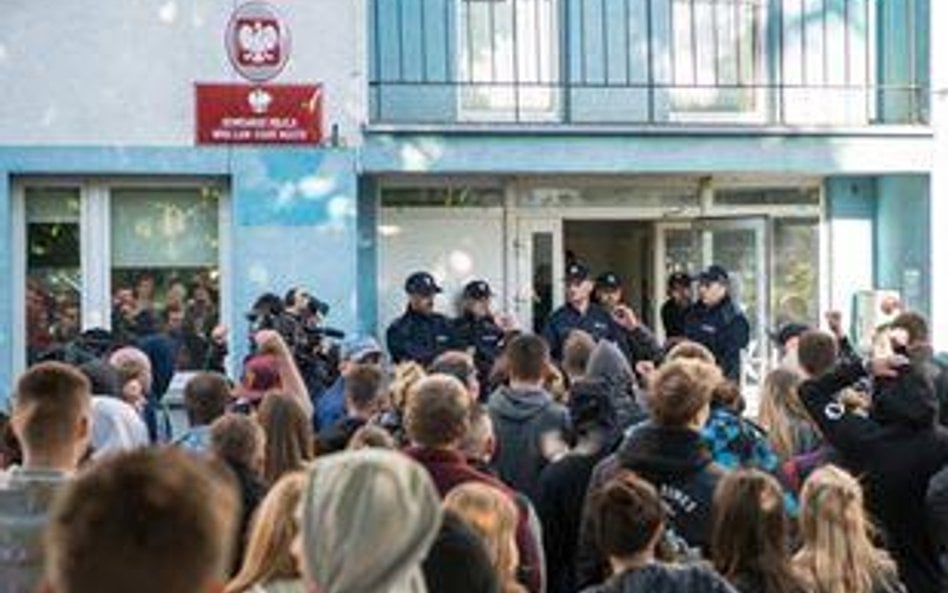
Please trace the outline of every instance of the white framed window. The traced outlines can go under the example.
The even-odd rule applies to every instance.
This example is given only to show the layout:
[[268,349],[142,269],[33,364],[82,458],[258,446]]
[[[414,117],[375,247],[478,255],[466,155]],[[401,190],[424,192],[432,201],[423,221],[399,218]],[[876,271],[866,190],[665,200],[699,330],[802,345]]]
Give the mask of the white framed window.
[[679,121],[729,121],[763,122],[766,118],[767,76],[765,65],[765,40],[767,16],[767,3],[761,0],[669,0],[670,80],[670,118]]
[[161,331],[176,338],[177,370],[191,370],[202,367],[211,330],[227,315],[229,202],[225,183],[217,179],[104,179],[26,178],[15,180],[13,202],[15,303],[14,364],[17,371],[41,359],[58,356],[84,329],[105,328],[126,341]]
[[459,45],[457,70],[460,74],[459,113],[462,121],[553,121],[559,116],[559,87],[560,81],[558,0],[458,0],[457,20]]

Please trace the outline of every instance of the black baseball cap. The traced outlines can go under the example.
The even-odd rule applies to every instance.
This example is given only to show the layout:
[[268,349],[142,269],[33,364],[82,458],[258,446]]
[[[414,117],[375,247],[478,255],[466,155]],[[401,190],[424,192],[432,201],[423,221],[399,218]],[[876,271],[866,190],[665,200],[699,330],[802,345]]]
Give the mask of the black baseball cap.
[[598,289],[615,290],[622,288],[622,279],[615,273],[610,271],[602,274],[597,278],[596,283]]
[[667,285],[670,288],[685,287],[689,287],[693,281],[691,277],[687,272],[681,271],[672,273],[668,278]]
[[793,338],[798,337],[811,329],[808,325],[796,322],[787,322],[774,331],[770,332],[770,338],[780,346],[785,346],[788,341]]
[[410,275],[405,282],[405,291],[410,295],[418,295],[429,296],[441,293],[443,290],[437,283],[432,275],[426,272],[417,272]]
[[488,299],[494,295],[488,283],[482,280],[475,280],[466,284],[463,290],[463,297],[467,299],[476,300],[483,300]]
[[589,279],[590,273],[589,268],[584,264],[580,262],[573,262],[568,265],[566,269],[566,280],[571,283],[576,282],[582,282]]
[[720,265],[715,264],[708,267],[705,271],[701,272],[698,279],[699,283],[706,284],[717,282],[725,284],[729,283],[729,276],[727,271]]

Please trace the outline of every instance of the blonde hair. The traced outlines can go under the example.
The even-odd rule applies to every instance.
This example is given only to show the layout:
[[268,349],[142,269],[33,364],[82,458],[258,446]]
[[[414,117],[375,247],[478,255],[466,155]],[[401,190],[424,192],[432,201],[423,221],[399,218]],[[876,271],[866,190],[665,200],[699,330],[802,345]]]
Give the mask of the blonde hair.
[[305,483],[305,475],[300,472],[287,473],[273,487],[264,499],[253,517],[246,551],[240,571],[227,585],[224,593],[242,593],[250,590],[257,584],[265,584],[277,580],[302,578],[290,551],[291,545],[299,529],[295,515],[296,510],[300,503]]
[[811,424],[811,422],[799,398],[797,389],[801,381],[797,373],[786,369],[775,369],[766,376],[760,396],[760,408],[758,417],[759,425],[767,431],[769,441],[774,450],[781,459],[787,459],[800,452],[801,444],[798,440],[798,435],[794,429],[794,422]]
[[408,394],[417,382],[425,378],[427,374],[424,368],[416,362],[405,362],[398,365],[394,368],[394,376],[388,385],[389,401],[394,408],[400,412],[404,412],[408,399]]
[[518,520],[518,512],[514,502],[506,494],[495,488],[484,484],[474,483],[467,483],[452,490],[444,500],[444,509],[453,512],[477,533],[487,548],[488,554],[500,580],[502,593],[526,593],[526,589],[517,581],[516,576],[519,559],[515,537]]
[[862,487],[850,473],[832,465],[817,469],[808,479],[802,489],[800,523],[803,546],[794,559],[795,567],[809,589],[823,593],[870,593],[879,582],[898,582],[897,567],[885,551],[875,547],[871,541],[872,526],[864,511]]

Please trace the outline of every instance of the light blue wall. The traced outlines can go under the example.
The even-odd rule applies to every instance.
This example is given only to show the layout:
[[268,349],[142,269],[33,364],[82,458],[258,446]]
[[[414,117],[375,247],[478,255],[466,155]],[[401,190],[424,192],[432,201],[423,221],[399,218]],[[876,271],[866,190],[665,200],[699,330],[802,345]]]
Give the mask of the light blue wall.
[[876,180],[872,177],[837,176],[828,178],[825,183],[827,216],[829,228],[829,268],[826,272],[829,276],[831,288],[830,308],[844,312],[847,316],[852,312],[853,298],[855,292],[872,289],[875,285],[875,252],[874,247],[876,208]]
[[899,290],[908,308],[930,315],[931,309],[930,222],[929,177],[921,175],[909,176],[884,176],[877,179],[876,238],[876,283],[879,288]]
[[[231,194],[230,248],[227,263],[232,271],[230,309],[234,360],[239,360],[246,348],[244,313],[259,293],[267,289],[280,292],[294,285],[306,285],[333,307],[328,323],[350,331],[356,328],[358,306],[356,299],[356,212],[358,192],[354,151],[317,149],[119,148],[75,147],[71,148],[0,147],[0,192],[5,204],[0,210],[0,278],[11,278],[11,258],[10,181],[18,175],[70,175],[215,176],[229,179]],[[7,280],[0,287],[0,405],[8,396],[12,378],[11,330],[17,311],[13,311],[13,284]]]

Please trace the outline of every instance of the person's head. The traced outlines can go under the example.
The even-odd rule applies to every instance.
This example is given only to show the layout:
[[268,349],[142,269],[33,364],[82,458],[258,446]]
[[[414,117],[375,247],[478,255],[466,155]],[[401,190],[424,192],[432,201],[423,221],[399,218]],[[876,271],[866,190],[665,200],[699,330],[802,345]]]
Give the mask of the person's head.
[[135,347],[124,347],[115,351],[109,358],[109,362],[116,370],[119,376],[119,381],[122,398],[138,410],[142,410],[152,389],[153,377],[151,361],[145,352]]
[[291,552],[291,545],[298,533],[297,512],[307,477],[302,471],[285,474],[276,482],[258,507],[251,522],[246,550],[240,570],[227,586],[224,593],[245,593],[257,585],[266,585],[273,581],[298,579],[301,575]]
[[700,430],[709,417],[711,400],[714,389],[722,380],[721,372],[717,367],[702,361],[694,360],[676,360],[660,367],[651,382],[649,389],[649,408],[653,421],[659,426]]
[[485,405],[475,403],[470,411],[469,428],[459,447],[467,459],[489,464],[496,452],[496,436],[492,420]]
[[409,302],[409,308],[416,313],[425,314],[431,314],[434,310],[434,304],[435,296],[443,291],[437,283],[432,275],[426,272],[416,272],[407,278],[405,284],[405,291],[408,296]]
[[392,435],[386,430],[379,426],[371,424],[366,424],[358,429],[352,436],[347,445],[347,449],[352,450],[356,450],[368,448],[374,448],[390,450],[395,450],[397,446],[396,442]]
[[119,375],[116,369],[106,362],[100,359],[96,358],[85,362],[79,366],[79,371],[90,381],[91,394],[120,398],[121,396],[121,388]]
[[439,448],[457,448],[470,428],[470,412],[472,403],[467,391],[457,379],[444,375],[434,375],[419,381],[412,389],[409,395],[405,416],[405,429],[412,442],[422,447]]
[[590,358],[596,346],[596,343],[592,336],[586,332],[581,330],[574,330],[569,333],[563,347],[563,358],[562,363],[563,369],[571,381],[575,381],[580,379],[585,376]]
[[276,356],[272,354],[258,353],[245,361],[240,383],[235,390],[235,395],[253,404],[259,404],[267,393],[278,391],[283,388],[279,362]]
[[595,286],[595,294],[599,303],[610,311],[621,305],[624,298],[622,281],[616,273],[612,272],[605,272],[597,278]]
[[665,359],[666,363],[678,360],[697,360],[711,364],[715,364],[715,357],[708,348],[696,342],[684,340],[675,344],[668,352]]
[[215,420],[211,427],[211,450],[216,458],[235,468],[247,470],[254,474],[262,477],[265,452],[265,433],[259,424],[252,418],[241,414],[227,414]]
[[362,449],[319,458],[309,470],[300,511],[300,535],[294,540],[293,549],[309,587],[335,593],[362,593],[368,591],[408,591],[424,585],[421,565],[442,524],[439,496],[425,469],[402,453],[375,449]]
[[265,397],[259,408],[257,418],[265,433],[264,476],[265,481],[270,484],[274,483],[286,473],[303,469],[304,464],[313,458],[313,450],[314,436],[311,422],[295,397],[280,393],[271,393]]
[[388,385],[388,398],[393,408],[401,413],[403,413],[407,404],[409,395],[412,388],[427,375],[424,368],[416,362],[412,361],[407,361],[399,364],[394,368],[393,375]]
[[175,448],[159,450],[142,450],[109,458],[93,466],[66,486],[51,511],[46,542],[46,576],[41,591],[48,593],[125,593],[129,591],[140,593],[213,593],[222,589],[235,539],[239,501],[236,486],[217,468]]
[[477,368],[471,355],[461,351],[449,351],[438,356],[429,367],[428,371],[430,375],[441,374],[448,375],[457,379],[467,388],[472,401],[479,401],[481,388],[478,378]]
[[190,426],[202,426],[209,425],[224,414],[231,399],[231,391],[229,382],[222,374],[210,372],[203,372],[195,375],[185,385],[183,396],[185,408]]
[[149,300],[153,298],[155,292],[156,282],[155,277],[151,274],[146,272],[141,274],[136,278],[135,285],[135,295],[140,300]]
[[517,582],[517,570],[519,559],[516,537],[518,521],[518,511],[516,506],[508,495],[494,487],[478,483],[471,482],[454,488],[444,499],[444,509],[455,514],[474,530],[486,547],[493,566],[498,575],[503,593],[511,593],[525,591]]
[[741,392],[740,386],[736,382],[729,380],[722,380],[715,387],[712,392],[712,403],[716,406],[721,406],[729,409],[738,414],[742,414],[745,408],[746,403]]
[[383,360],[383,355],[382,350],[377,341],[370,336],[361,336],[348,339],[341,345],[340,352],[340,370],[343,375],[354,365],[373,365],[381,367]]
[[798,389],[801,379],[798,373],[782,368],[777,368],[767,375],[760,393],[759,423],[767,432],[769,441],[780,459],[786,459],[798,453],[800,445],[797,441],[797,433],[794,429],[795,424],[811,422],[799,398]]
[[692,280],[690,275],[686,272],[675,272],[670,275],[667,282],[666,291],[668,297],[677,302],[683,304],[690,303],[692,299]]
[[916,312],[908,311],[899,314],[890,324],[890,332],[893,333],[899,332],[903,334],[903,345],[911,348],[915,348],[928,345],[930,340],[928,324],[924,316]]
[[698,282],[698,286],[699,298],[705,306],[712,307],[724,300],[727,296],[730,288],[730,279],[729,275],[725,269],[718,265],[713,265],[699,275]]
[[788,356],[795,356],[799,346],[800,337],[810,329],[807,325],[800,323],[795,323],[791,322],[783,325],[771,335],[778,348],[781,358],[785,358]]
[[589,303],[595,287],[594,283],[591,279],[588,267],[581,263],[575,262],[567,266],[566,275],[566,301],[571,305],[577,308],[584,309]]
[[65,470],[74,470],[87,450],[91,428],[91,398],[89,382],[79,371],[63,363],[47,362],[33,366],[20,376],[15,387],[10,425],[23,451],[24,463],[27,467],[46,467]]
[[665,513],[662,501],[654,487],[649,483],[631,472],[623,471],[597,491],[593,492],[590,499],[592,536],[598,548],[610,561],[614,569],[633,559],[649,559],[653,554],[665,525]]
[[732,581],[742,576],[753,575],[762,580],[763,590],[773,593],[794,593],[799,591],[791,566],[788,547],[789,521],[785,512],[782,488],[775,478],[761,471],[740,469],[726,475],[717,486],[713,503],[712,534],[712,552],[714,566],[721,575]]
[[609,396],[609,383],[601,379],[584,379],[571,385],[568,406],[572,429],[581,438],[594,435],[606,436],[618,429],[615,417],[615,408]]
[[212,297],[211,292],[207,285],[203,282],[195,282],[192,287],[192,299],[195,304],[202,305],[210,305],[212,302]]
[[548,345],[541,337],[530,334],[521,334],[510,341],[505,350],[505,356],[509,375],[511,383],[520,383],[540,385],[548,375],[550,362]]
[[489,316],[491,312],[490,307],[490,301],[493,296],[493,292],[487,282],[482,280],[477,280],[468,283],[464,288],[462,294],[462,304],[463,310],[477,318],[484,318]]
[[378,365],[356,365],[350,368],[345,377],[345,385],[344,389],[345,395],[346,409],[349,416],[358,418],[367,419],[382,411],[384,404],[384,375]]
[[184,331],[185,321],[185,309],[183,304],[178,302],[169,302],[166,307],[164,312],[165,318],[165,327],[168,332],[177,333]]
[[811,589],[831,593],[871,593],[875,580],[895,576],[895,566],[883,550],[874,547],[871,539],[872,527],[864,509],[863,491],[858,481],[849,473],[833,465],[828,465],[814,471],[804,483],[800,500],[800,531],[804,543],[794,562]]
[[836,364],[838,357],[838,346],[835,337],[825,331],[813,330],[802,333],[797,348],[800,369],[810,377],[817,377],[832,369]]

